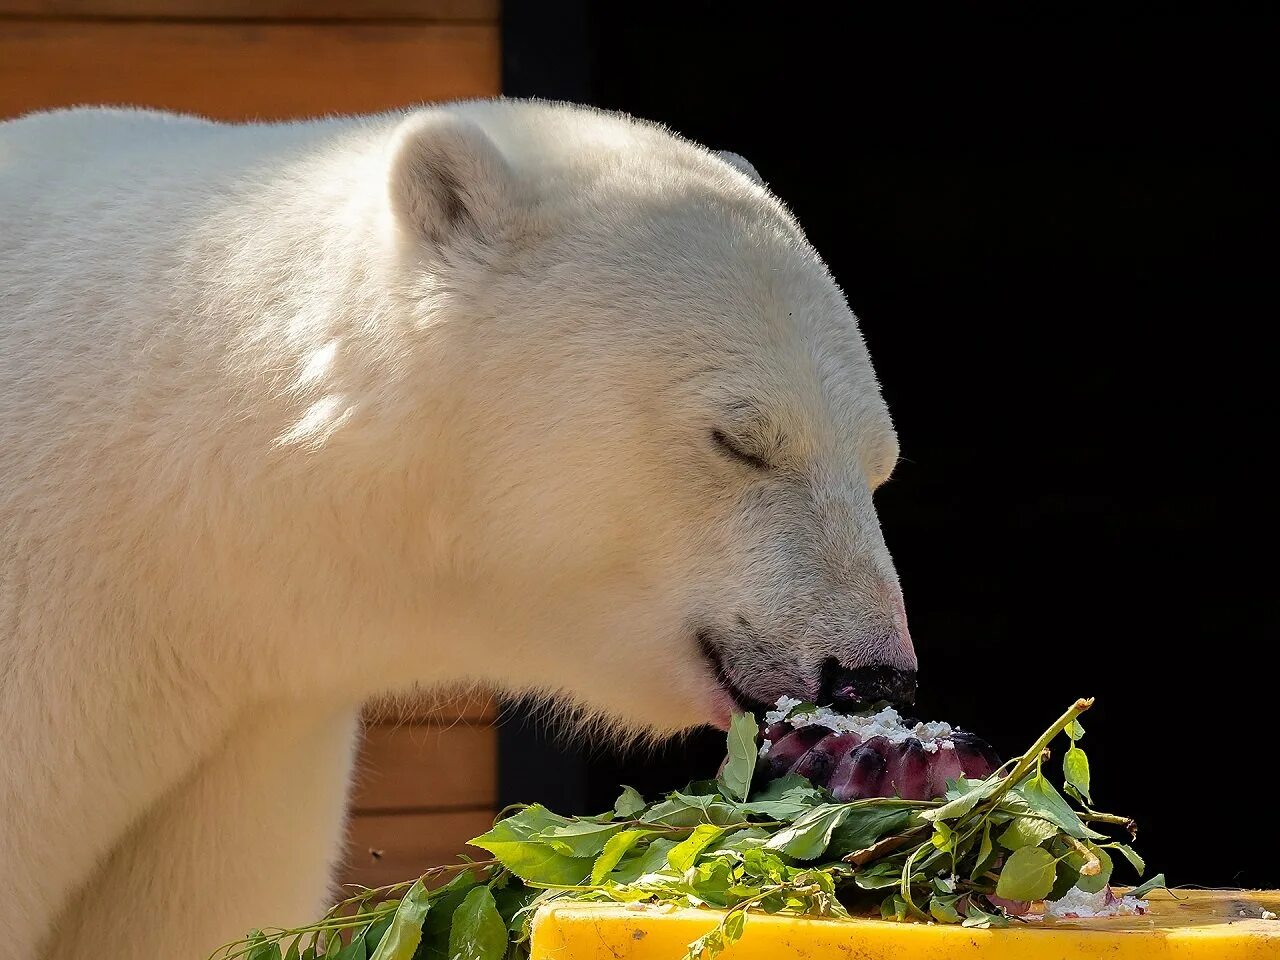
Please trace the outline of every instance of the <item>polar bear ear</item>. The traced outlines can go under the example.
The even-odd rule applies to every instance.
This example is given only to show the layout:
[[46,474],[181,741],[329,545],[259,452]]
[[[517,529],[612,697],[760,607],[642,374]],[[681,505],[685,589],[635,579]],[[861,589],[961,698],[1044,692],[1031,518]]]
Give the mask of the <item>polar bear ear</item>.
[[412,115],[396,129],[392,143],[389,187],[391,208],[402,226],[429,243],[439,246],[465,238],[477,243],[492,239],[509,219],[513,206],[514,181],[511,170],[495,144],[477,124],[463,118],[441,111]]
[[745,158],[739,154],[728,151],[719,151],[720,158],[743,173],[756,182],[763,185],[763,179],[754,166]]

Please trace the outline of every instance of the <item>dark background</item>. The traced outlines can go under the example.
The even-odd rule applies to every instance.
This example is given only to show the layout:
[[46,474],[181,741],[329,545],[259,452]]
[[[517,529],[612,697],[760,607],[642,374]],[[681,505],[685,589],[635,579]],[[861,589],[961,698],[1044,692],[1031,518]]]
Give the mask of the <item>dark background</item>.
[[[1099,806],[1141,819],[1140,850],[1175,883],[1280,887],[1280,839],[1263,812],[1278,810],[1276,700],[1280,687],[1272,560],[1274,301],[1263,296],[1274,273],[1275,237],[1265,234],[1260,192],[1274,176],[1273,18],[1250,14],[1117,14],[1093,21],[1062,16],[884,21],[827,16],[816,5],[768,15],[722,4],[643,5],[507,2],[504,44],[506,94],[575,99],[657,120],[706,145],[744,153],[795,212],[842,285],[861,324],[899,429],[905,460],[876,501],[901,577],[921,666],[921,716],[947,719],[988,735],[1003,755],[1019,752],[1079,694],[1100,698],[1086,724]],[[607,809],[621,780],[653,793],[710,773],[723,755],[721,735],[707,732],[651,757],[622,757],[556,742],[517,714],[503,730],[502,800],[543,800],[567,812]]]

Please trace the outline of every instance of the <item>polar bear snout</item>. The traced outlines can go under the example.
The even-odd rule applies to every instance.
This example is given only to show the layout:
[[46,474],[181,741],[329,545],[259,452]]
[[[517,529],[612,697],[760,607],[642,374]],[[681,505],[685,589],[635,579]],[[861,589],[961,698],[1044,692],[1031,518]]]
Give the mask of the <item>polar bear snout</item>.
[[719,699],[731,700],[733,709],[759,713],[773,706],[783,696],[854,711],[885,701],[900,709],[915,704],[917,679],[915,654],[903,617],[891,625],[846,624],[842,627],[829,624],[823,629],[811,619],[798,638],[787,639],[781,630],[759,631],[739,615],[736,629],[722,632],[704,627],[696,633],[697,648],[714,679]]
[[887,701],[897,707],[914,705],[916,692],[916,670],[889,665],[878,665],[849,668],[843,666],[834,657],[824,663],[818,702],[846,712],[857,710],[879,701]]

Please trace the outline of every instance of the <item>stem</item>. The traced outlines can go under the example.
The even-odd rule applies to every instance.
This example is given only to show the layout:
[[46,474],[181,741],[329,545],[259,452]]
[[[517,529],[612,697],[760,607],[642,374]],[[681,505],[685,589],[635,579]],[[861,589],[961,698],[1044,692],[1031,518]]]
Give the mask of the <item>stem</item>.
[[908,908],[909,913],[928,922],[929,916],[916,905],[911,894],[912,875],[916,860],[928,844],[920,844],[908,857],[903,868],[900,881],[900,893]]
[[1076,701],[1036,742],[1031,748],[1018,759],[1002,785],[988,802],[989,806],[994,806],[1015,786],[1019,784],[1032,767],[1039,763],[1042,755],[1050,742],[1065,730],[1067,726],[1094,705],[1094,698],[1081,698]]
[[[1013,762],[1013,767],[1003,779],[1001,786],[981,805],[982,815],[956,845],[967,842],[983,828],[993,812],[1007,793],[1023,779],[1033,766],[1038,766],[1042,761],[1049,745],[1064,729],[1094,704],[1094,698],[1080,698],[1049,728],[1045,731],[1032,747]],[[1007,760],[999,769],[1009,765]]]
[[[751,909],[773,894],[784,891],[800,895],[809,895],[823,893],[819,885],[775,885],[761,889],[761,892],[729,908],[714,930],[723,931],[734,914],[740,912],[745,917]],[[686,957],[694,956],[700,959],[706,955],[706,947],[699,947],[697,954],[693,953],[694,946],[703,943],[705,935],[690,943]]]
[[470,869],[485,869],[499,864],[497,857],[476,861],[463,861],[453,864],[447,864],[431,868],[415,878],[375,888],[363,888],[361,892],[336,903],[326,914],[326,918],[331,917],[344,906],[378,897],[382,897],[391,892],[409,887],[419,880],[426,881],[445,873]]
[[1101,869],[1101,863],[1098,857],[1091,850],[1078,840],[1068,835],[1062,835],[1068,844],[1085,860],[1078,873],[1083,876],[1097,876]]
[[628,829],[640,829],[655,832],[677,833],[692,832],[696,827],[705,825],[718,826],[726,832],[733,830],[755,827],[779,827],[784,825],[784,821],[770,820],[751,822],[730,823],[722,826],[709,821],[703,821],[693,826],[678,826],[657,822],[649,822],[637,820],[616,822],[612,825],[620,825]]
[[856,808],[879,805],[903,808],[936,808],[944,805],[945,801],[936,799],[930,800],[908,800],[895,797],[872,797],[848,802],[841,805],[851,808]]
[[856,867],[860,867],[898,849],[919,838],[930,830],[932,826],[916,828],[897,835],[892,835],[881,839],[870,846],[846,855],[842,859]]
[[1104,823],[1123,827],[1129,832],[1131,839],[1136,837],[1137,831],[1136,822],[1131,818],[1099,812],[1085,808],[1085,812],[1079,815],[1086,822],[1093,822]]
[[[281,929],[275,928],[275,932],[268,933],[269,928],[259,931],[264,942],[282,941],[291,937],[352,929],[383,918],[395,910],[385,898],[385,894],[411,886],[419,880],[425,881],[446,872],[470,869],[486,869],[500,864],[497,858],[478,861],[465,861],[431,868],[417,878],[375,888],[365,888],[358,894],[338,902],[327,912],[322,920],[299,928]],[[221,945],[209,956],[208,960],[235,960],[248,954],[258,942],[243,938]],[[346,906],[363,903],[378,896],[384,897],[383,903],[371,909],[344,916],[339,913]]]

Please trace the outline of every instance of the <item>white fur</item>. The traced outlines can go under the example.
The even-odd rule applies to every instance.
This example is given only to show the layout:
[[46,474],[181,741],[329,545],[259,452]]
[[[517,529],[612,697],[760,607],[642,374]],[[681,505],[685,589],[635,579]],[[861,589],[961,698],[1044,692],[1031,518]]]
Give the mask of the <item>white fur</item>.
[[[727,699],[693,640],[700,628],[716,634],[735,684],[761,700],[814,693],[823,660],[915,666],[895,579],[870,499],[896,460],[896,442],[853,316],[799,227],[744,161],[729,162],[656,126],[563,105],[491,102],[303,124],[234,126],[145,112],[78,109],[0,124],[0,783],[0,958],[201,956],[252,926],[301,921],[321,909],[338,840],[357,704],[374,693],[467,682],[556,695],[621,730],[663,733],[725,718]],[[765,473],[731,457],[710,440],[714,429],[773,466]]]

